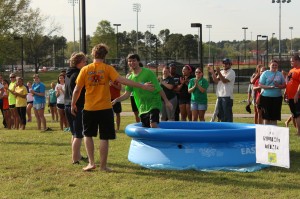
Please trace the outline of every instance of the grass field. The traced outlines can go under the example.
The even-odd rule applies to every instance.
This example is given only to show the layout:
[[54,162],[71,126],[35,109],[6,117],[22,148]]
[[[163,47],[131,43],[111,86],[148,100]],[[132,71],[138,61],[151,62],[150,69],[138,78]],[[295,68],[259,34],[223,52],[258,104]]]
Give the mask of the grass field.
[[[226,172],[219,171],[211,172],[187,171],[166,171],[145,169],[128,161],[127,156],[131,139],[123,131],[126,125],[134,122],[134,118],[130,116],[121,118],[121,131],[117,133],[117,139],[110,142],[108,165],[115,171],[107,174],[98,170],[91,172],[83,172],[82,168],[87,164],[71,165],[71,134],[60,131],[58,123],[50,123],[51,119],[47,115],[48,126],[54,129],[54,131],[45,133],[37,130],[35,120],[27,124],[25,131],[7,130],[0,126],[0,198],[6,199],[17,198],[124,198],[128,199],[135,198],[222,198],[246,198],[299,198],[300,182],[300,138],[296,136],[296,130],[290,126],[290,151],[291,169],[272,167],[256,172],[250,173]],[[245,107],[246,94],[235,94],[233,112],[246,114]],[[42,81],[49,87],[51,81],[56,81],[58,72],[40,73]],[[214,93],[208,95],[209,100],[208,113],[212,113],[216,99]],[[241,117],[234,118],[234,122],[253,123],[253,118]],[[130,112],[131,108],[128,100],[123,103],[123,111]],[[282,108],[282,114],[289,114],[288,106],[284,104]],[[99,164],[99,154],[95,151],[96,164]],[[31,80],[32,74],[26,74],[26,80]],[[284,126],[284,121],[279,121],[278,126]],[[100,143],[95,139],[95,148]],[[86,154],[83,146],[82,153]]]
[[[130,138],[122,131],[117,134],[117,139],[110,142],[109,165],[115,171],[111,173],[105,173],[98,170],[91,172],[83,172],[82,168],[86,163],[71,165],[71,134],[60,131],[58,123],[48,122],[48,126],[55,130],[51,132],[43,133],[36,130],[36,125],[34,121],[27,125],[25,131],[7,130],[0,128],[0,198],[127,198],[227,198],[299,198],[300,182],[300,138],[295,136],[295,128],[290,129],[290,151],[291,165],[290,169],[271,167],[257,172],[249,173],[225,172],[218,171],[212,172],[186,171],[165,171],[145,169],[128,161],[127,156],[130,143]],[[245,113],[244,106],[245,95],[236,95],[234,113]],[[134,122],[133,117],[122,117],[121,129],[124,129],[126,125]],[[254,118],[234,118],[234,122],[252,123]],[[124,104],[122,108],[130,111],[129,104]],[[97,150],[95,154],[97,164],[99,164],[99,156]],[[215,100],[213,93],[209,97],[211,101]],[[283,106],[283,112],[288,113],[287,107]],[[94,144],[98,147],[98,138]],[[211,113],[213,106],[207,112]],[[278,124],[283,127],[283,121]],[[84,147],[81,152],[85,154]],[[46,121],[50,121],[49,116]]]

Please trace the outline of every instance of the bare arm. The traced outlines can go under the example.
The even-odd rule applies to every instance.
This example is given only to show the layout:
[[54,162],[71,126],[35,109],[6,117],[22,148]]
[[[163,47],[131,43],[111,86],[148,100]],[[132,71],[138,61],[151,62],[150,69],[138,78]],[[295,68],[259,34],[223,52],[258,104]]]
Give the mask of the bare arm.
[[168,109],[172,110],[173,106],[167,98],[164,91],[162,89],[159,93],[160,95],[163,99],[165,104],[166,104],[167,108],[170,108]]
[[120,102],[129,98],[131,93],[129,91],[125,91],[125,93],[119,97],[115,99],[112,101],[112,105],[113,105],[118,102]]
[[130,86],[139,88],[150,91],[154,91],[155,90],[152,84],[141,84],[125,78],[120,76],[115,80],[121,83],[122,84],[124,84]]

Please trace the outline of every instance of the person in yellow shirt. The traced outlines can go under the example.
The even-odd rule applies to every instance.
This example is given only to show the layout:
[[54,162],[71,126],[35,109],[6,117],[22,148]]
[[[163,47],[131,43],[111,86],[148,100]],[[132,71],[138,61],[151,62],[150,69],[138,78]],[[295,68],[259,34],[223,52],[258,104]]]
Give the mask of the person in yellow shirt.
[[8,88],[8,95],[9,109],[11,113],[12,121],[13,121],[12,126],[14,126],[15,129],[18,129],[19,127],[19,117],[16,108],[16,97],[13,92],[14,92],[16,85],[16,75],[15,73],[11,73],[9,77],[10,77],[10,81],[11,81]]
[[73,92],[71,104],[71,113],[76,116],[77,108],[76,103],[80,95],[81,91],[84,87],[86,91],[85,96],[85,102],[82,114],[84,141],[85,141],[86,149],[89,160],[89,164],[82,169],[85,171],[89,171],[95,169],[96,167],[94,159],[94,144],[93,137],[96,137],[99,129],[100,139],[100,171],[111,171],[111,169],[107,167],[107,161],[109,145],[109,140],[115,139],[116,135],[114,125],[114,117],[111,100],[109,81],[118,81],[119,83],[141,88],[150,91],[154,91],[153,85],[150,83],[140,84],[127,79],[120,76],[113,66],[103,63],[108,52],[108,47],[104,44],[99,44],[94,46],[92,50],[93,63],[83,67],[80,71],[76,81],[76,85]]
[[20,120],[20,129],[24,130],[26,125],[26,115],[27,101],[26,97],[28,93],[27,89],[23,84],[23,78],[21,77],[17,77],[16,79],[17,81],[15,89],[13,93],[16,97],[16,107]]

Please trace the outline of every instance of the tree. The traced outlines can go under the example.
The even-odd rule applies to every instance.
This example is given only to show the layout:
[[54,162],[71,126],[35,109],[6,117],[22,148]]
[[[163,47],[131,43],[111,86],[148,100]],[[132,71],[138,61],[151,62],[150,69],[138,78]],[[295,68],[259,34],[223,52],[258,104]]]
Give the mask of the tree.
[[107,56],[107,58],[115,58],[117,54],[116,51],[116,36],[114,32],[114,30],[111,26],[110,22],[106,20],[103,20],[99,22],[95,32],[91,40],[91,45],[93,46],[97,44],[102,43],[106,44],[110,48],[109,53]]
[[41,15],[39,9],[34,10],[30,9],[28,13],[22,17],[25,19],[21,25],[22,34],[24,39],[24,46],[26,54],[27,61],[34,64],[35,68],[35,72],[37,73],[39,68],[42,64],[48,63],[52,53],[53,49],[53,42],[49,36],[54,32],[61,28],[53,23],[55,22],[50,22],[53,25],[49,25],[50,29],[46,30],[45,24],[49,22],[49,18]]

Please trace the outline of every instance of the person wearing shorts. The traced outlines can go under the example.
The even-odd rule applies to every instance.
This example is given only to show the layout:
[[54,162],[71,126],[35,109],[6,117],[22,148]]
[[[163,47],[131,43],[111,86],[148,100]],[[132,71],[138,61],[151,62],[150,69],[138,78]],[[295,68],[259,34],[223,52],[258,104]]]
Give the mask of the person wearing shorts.
[[[110,82],[110,86],[111,100],[112,101],[117,98],[120,97],[120,93],[122,88],[122,85],[118,82],[114,81],[116,82]],[[116,116],[116,130],[119,131],[120,129],[120,125],[121,119],[120,114],[122,111],[122,107],[120,102],[117,103],[113,105],[113,110]]]
[[85,96],[85,102],[83,112],[83,131],[87,154],[89,159],[89,164],[82,169],[85,171],[89,171],[96,168],[94,157],[94,144],[93,137],[97,136],[99,129],[100,139],[100,171],[112,171],[107,165],[107,161],[109,145],[109,140],[112,140],[116,138],[112,105],[109,87],[109,82],[119,81],[119,83],[141,88],[146,90],[153,91],[153,86],[148,84],[143,85],[129,80],[120,76],[113,66],[103,63],[108,52],[108,47],[104,44],[97,44],[92,50],[93,63],[90,64],[82,68],[76,80],[76,85],[72,96],[71,109],[72,114],[75,115],[78,111],[76,103],[84,86],[86,91]]
[[209,85],[208,81],[203,77],[203,73],[201,68],[200,67],[195,70],[195,75],[196,77],[190,80],[188,87],[188,92],[191,93],[191,105],[192,117],[192,121],[198,121],[198,117],[200,121],[205,121],[205,113],[207,109],[207,89]]
[[[45,96],[45,85],[41,82],[38,74],[34,74],[33,77],[34,82],[32,86],[31,94],[33,94],[34,99],[33,104],[34,112],[37,122],[37,126],[38,130],[47,131],[51,131],[52,129],[48,127],[47,128],[46,120],[44,114],[45,105],[46,101]],[[42,128],[43,126],[43,130]]]
[[86,55],[81,52],[79,53],[72,53],[70,60],[70,67],[67,69],[65,79],[65,93],[64,97],[65,109],[65,113],[69,124],[72,137],[71,141],[72,153],[72,164],[80,164],[80,161],[84,161],[88,158],[81,156],[81,145],[83,136],[82,113],[85,101],[85,89],[83,88],[78,99],[76,104],[77,108],[77,112],[76,115],[72,115],[71,110],[71,104],[72,96],[74,89],[76,85],[76,80],[81,69],[81,68],[85,66],[87,61]]
[[10,79],[11,81],[9,85],[8,91],[9,91],[8,95],[9,107],[11,113],[12,121],[11,126],[14,126],[15,129],[18,129],[19,127],[19,116],[17,112],[16,105],[15,107],[16,102],[16,98],[14,94],[13,94],[15,90],[16,84],[16,75],[15,73],[11,73],[10,75]]
[[141,89],[130,86],[125,86],[125,93],[121,96],[113,101],[113,104],[124,100],[130,97],[131,93],[133,93],[136,104],[138,108],[143,128],[144,127],[158,128],[159,118],[159,114],[162,108],[162,102],[161,98],[163,98],[165,104],[168,109],[172,109],[173,107],[169,100],[168,100],[155,75],[150,69],[141,67],[139,66],[140,59],[139,55],[135,54],[129,54],[127,58],[128,65],[133,73],[127,78],[142,85],[145,85],[151,82],[155,89],[154,92],[145,91]]

